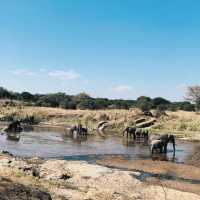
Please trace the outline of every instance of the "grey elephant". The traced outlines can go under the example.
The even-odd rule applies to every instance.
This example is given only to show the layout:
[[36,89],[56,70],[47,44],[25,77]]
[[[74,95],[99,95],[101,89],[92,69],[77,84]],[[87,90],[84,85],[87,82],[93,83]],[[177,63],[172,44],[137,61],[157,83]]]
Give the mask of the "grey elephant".
[[11,122],[8,126],[3,129],[3,133],[4,132],[10,133],[9,132],[19,133],[23,131],[23,129],[21,125],[20,121],[16,120],[18,121],[15,121]]
[[146,142],[147,142],[149,138],[149,131],[147,129],[141,128],[137,128],[135,132],[136,138],[138,140],[139,140],[143,139],[145,143]]
[[167,134],[163,134],[165,135],[162,135],[156,138],[150,140],[150,146],[152,155],[155,151],[159,150],[160,153],[167,153],[167,149],[168,143],[172,143],[173,145],[173,151],[175,155],[175,136],[173,135]]
[[79,124],[77,128],[78,130],[78,134],[81,136],[87,136],[88,133],[88,129],[84,127],[80,124]]
[[132,136],[135,141],[136,137],[136,127],[126,127],[123,132],[123,138],[125,135],[126,134],[127,139],[130,135],[130,139]]
[[75,126],[71,127],[69,131],[71,137],[72,136],[87,136],[88,134],[88,129],[83,127],[80,123],[78,126]]

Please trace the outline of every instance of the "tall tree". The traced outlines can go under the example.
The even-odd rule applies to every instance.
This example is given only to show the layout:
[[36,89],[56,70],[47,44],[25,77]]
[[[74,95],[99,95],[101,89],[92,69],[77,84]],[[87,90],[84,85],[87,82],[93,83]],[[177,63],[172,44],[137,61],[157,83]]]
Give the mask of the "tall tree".
[[196,85],[192,86],[189,86],[187,89],[186,98],[187,100],[192,102],[195,103],[196,107],[196,110],[199,111],[200,109],[200,85]]

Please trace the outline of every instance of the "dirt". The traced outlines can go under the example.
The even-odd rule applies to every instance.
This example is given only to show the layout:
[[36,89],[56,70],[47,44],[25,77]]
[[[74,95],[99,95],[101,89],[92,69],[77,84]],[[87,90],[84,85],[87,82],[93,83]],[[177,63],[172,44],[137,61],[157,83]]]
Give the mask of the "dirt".
[[[184,185],[186,189],[184,190],[183,185],[178,185],[174,188],[174,182],[162,180],[160,184],[157,179],[153,179],[149,176],[145,181],[139,180],[138,177],[142,176],[142,172],[137,172],[131,167],[134,163],[128,163],[129,170],[123,170],[115,168],[110,168],[94,164],[89,164],[84,161],[70,161],[51,159],[53,160],[42,160],[38,158],[25,159],[13,157],[9,155],[1,155],[0,158],[0,178],[0,190],[3,200],[6,194],[6,200],[23,199],[21,200],[38,199],[45,200],[51,198],[55,200],[137,200],[171,200],[175,199],[180,200],[200,200],[200,195],[197,190],[198,185],[190,189],[190,186]],[[128,165],[123,160],[118,158],[117,160],[112,160],[112,165],[117,164],[116,161],[123,167],[123,164]],[[144,167],[149,163],[138,162],[137,168]],[[188,178],[195,178],[195,173]],[[150,164],[150,169],[153,169],[153,164]],[[162,171],[154,171],[158,173]],[[196,170],[196,175],[199,173]],[[166,171],[167,167],[163,170]]]
[[188,156],[188,160],[187,158],[186,163],[192,165],[196,166],[200,168],[200,146],[197,146],[193,152],[189,158]]
[[46,192],[40,190],[40,189],[33,187],[28,187],[24,185],[17,183],[15,183],[9,179],[0,177],[0,199],[3,200],[50,200],[52,199],[50,195]]
[[186,164],[179,164],[170,162],[162,161],[140,160],[128,160],[124,158],[119,156],[117,157],[109,157],[109,156],[97,161],[98,164],[109,167],[122,169],[125,170],[135,171],[135,170],[140,172],[144,175],[137,178],[148,184],[153,185],[160,185],[168,188],[200,194],[200,169],[199,167]]

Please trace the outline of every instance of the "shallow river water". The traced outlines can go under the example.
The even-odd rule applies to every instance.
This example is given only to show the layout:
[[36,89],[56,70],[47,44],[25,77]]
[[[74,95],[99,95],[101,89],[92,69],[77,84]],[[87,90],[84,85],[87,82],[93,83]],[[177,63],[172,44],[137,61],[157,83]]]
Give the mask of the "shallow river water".
[[[30,130],[21,133],[19,141],[8,140],[6,135],[0,135],[0,150],[8,151],[13,154],[17,156],[29,157],[36,156],[44,158],[57,158],[71,160],[82,160],[93,161],[107,155],[115,156],[116,155],[121,155],[129,159],[152,159],[149,149],[148,145],[135,143],[127,140],[120,137],[108,135],[106,137],[102,137],[98,135],[94,136],[90,136],[86,139],[73,139],[63,134],[63,130],[55,129],[38,128],[34,128],[34,130]],[[169,145],[167,157],[158,157],[159,159],[172,160],[179,163],[185,162],[195,151],[195,148],[200,144],[186,141],[177,141],[176,152],[175,158],[173,158],[173,153],[171,144]]]

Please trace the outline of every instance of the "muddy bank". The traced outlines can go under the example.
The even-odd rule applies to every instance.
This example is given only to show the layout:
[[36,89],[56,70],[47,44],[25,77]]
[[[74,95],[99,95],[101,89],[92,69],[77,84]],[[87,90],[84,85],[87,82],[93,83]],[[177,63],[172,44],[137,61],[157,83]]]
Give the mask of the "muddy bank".
[[[3,185],[5,179],[9,178],[12,183],[23,185],[28,188],[34,189],[36,186],[50,194],[52,199],[59,200],[113,200],[160,200],[164,199],[171,200],[175,199],[179,200],[196,200],[200,199],[200,195],[196,193],[183,191],[176,189],[172,189],[167,186],[153,184],[139,180],[138,178],[143,173],[132,170],[121,170],[114,168],[109,168],[101,166],[102,165],[89,164],[83,161],[46,160],[47,161],[36,158],[26,159],[17,158],[6,155],[0,155],[0,175],[3,179],[0,181]],[[12,191],[9,193],[14,196],[17,195]],[[33,199],[44,199],[37,197]]]
[[123,170],[136,171],[141,173],[140,175],[136,176],[137,179],[145,183],[152,185],[162,185],[169,188],[195,193],[200,195],[200,167],[190,165],[186,164],[179,164],[171,162],[162,161],[140,160],[128,160],[120,156],[114,157],[110,157],[108,156],[103,159],[97,161],[97,163],[103,166],[111,167],[112,168],[117,168]]
[[9,179],[0,177],[0,199],[3,200],[41,200],[50,200],[52,199],[50,195],[46,192],[40,190],[40,189],[33,187],[28,187],[24,185],[17,183],[14,182]]

